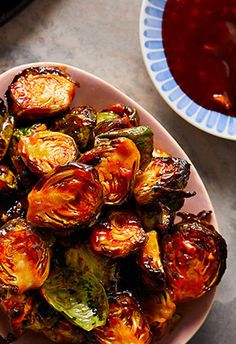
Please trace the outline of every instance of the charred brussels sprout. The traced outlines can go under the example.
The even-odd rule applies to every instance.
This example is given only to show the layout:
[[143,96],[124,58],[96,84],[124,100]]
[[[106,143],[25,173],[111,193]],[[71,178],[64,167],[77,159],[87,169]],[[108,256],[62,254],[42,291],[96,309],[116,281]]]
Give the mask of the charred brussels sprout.
[[71,136],[75,141],[80,151],[84,152],[87,147],[93,142],[93,129],[95,125],[96,114],[96,110],[89,106],[79,106],[81,107],[74,108],[60,118],[56,120],[53,124],[51,129],[55,131],[59,131]]
[[0,161],[3,159],[6,154],[8,147],[10,143],[14,128],[14,120],[13,116],[9,116],[5,111],[5,107],[1,98],[0,99]]
[[136,145],[140,153],[141,158],[140,161],[140,168],[143,169],[149,164],[152,158],[153,144],[153,131],[149,128],[145,126],[137,126],[139,127],[128,128],[117,130],[101,133],[101,134],[97,136],[97,141],[98,143],[100,138],[105,138],[112,139],[120,137],[126,137],[132,140]]
[[141,297],[140,300],[143,312],[154,335],[155,339],[158,339],[162,337],[170,331],[171,331],[174,326],[179,319],[179,316],[175,313],[176,309],[176,306],[171,297],[170,293],[167,289],[160,293],[151,294],[149,293]]
[[151,231],[147,233],[146,232],[147,240],[144,247],[142,247],[139,253],[137,261],[138,265],[142,272],[142,277],[145,284],[148,288],[156,291],[158,290],[162,291],[165,287],[165,274],[162,262],[161,257],[159,246],[157,233],[155,231]]
[[8,194],[17,189],[17,183],[16,178],[12,171],[6,166],[4,165],[0,165],[0,195],[4,194]]
[[52,172],[42,177],[29,194],[28,199],[29,204],[27,214],[27,221],[35,226],[46,227],[61,231],[68,229],[75,228],[80,225],[87,224],[92,224],[96,219],[100,212],[103,202],[103,197],[102,186],[98,179],[97,172],[93,167],[81,164],[71,163],[65,166],[59,166]]
[[48,131],[44,130],[35,132],[28,136],[22,136],[19,142],[18,146],[18,150],[21,157],[30,170],[38,175],[42,175],[51,172],[56,166],[63,165],[75,161],[78,155],[77,147],[72,137],[62,133]]
[[42,239],[30,226],[24,219],[18,218],[10,221],[0,228],[0,281],[11,289],[11,286],[15,293],[21,294],[27,290],[39,288],[44,282],[48,276],[50,260],[50,255],[46,244]]
[[182,302],[197,298],[206,293],[219,283],[226,267],[227,250],[225,241],[219,233],[204,219],[200,216],[191,215],[185,216],[182,221],[174,226],[173,233],[165,236],[162,241],[163,263],[167,278],[167,281],[173,292],[173,297],[175,302]]
[[173,210],[177,210],[182,207],[184,198],[193,196],[195,193],[187,192],[183,190],[187,184],[190,173],[190,166],[187,161],[176,158],[166,157],[168,158],[156,158],[147,166],[145,170],[137,175],[136,182],[134,188],[134,196],[139,205],[152,205],[159,201]]
[[92,250],[88,242],[80,243],[75,246],[68,249],[65,254],[67,266],[81,273],[82,274],[88,272],[92,273],[98,280],[102,282],[103,286],[108,290],[116,286],[117,272],[117,263],[109,258],[100,256]]
[[102,344],[126,344],[130,343],[135,344],[150,344],[152,337],[149,326],[145,320],[138,304],[134,297],[128,292],[124,292],[122,293],[117,293],[114,297],[109,300],[109,313],[106,325],[95,329],[93,332],[96,339],[97,343]]
[[91,165],[93,165],[98,172],[100,181],[103,187],[105,204],[120,204],[124,202],[131,192],[135,175],[139,168],[140,158],[140,154],[135,144],[129,139],[123,137],[111,140],[106,140],[91,150],[86,152],[80,157],[79,162]]
[[74,270],[68,269],[61,269],[61,270],[53,273],[45,282],[41,290],[42,294],[48,303],[54,308],[69,319],[70,322],[90,332],[94,328],[105,324],[108,312],[108,302],[106,294],[102,285],[93,274],[87,273],[82,275]]
[[90,241],[92,249],[96,252],[107,256],[115,258],[120,257],[124,257],[130,254],[138,251],[144,245],[146,238],[145,232],[141,226],[140,222],[136,215],[132,212],[123,210],[121,211],[117,210],[112,211],[102,220],[98,224],[94,225],[92,233],[90,237]]
[[16,118],[22,119],[35,120],[39,118],[55,115],[64,111],[68,108],[72,101],[75,93],[75,84],[67,74],[57,67],[32,67],[24,70],[17,75],[9,87],[7,94],[10,112],[13,113]]

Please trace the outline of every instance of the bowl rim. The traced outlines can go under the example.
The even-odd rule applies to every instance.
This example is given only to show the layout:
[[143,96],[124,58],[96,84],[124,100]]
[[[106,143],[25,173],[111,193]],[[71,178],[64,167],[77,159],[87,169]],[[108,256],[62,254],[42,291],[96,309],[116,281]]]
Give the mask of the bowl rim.
[[[63,63],[46,61],[47,62],[35,62],[24,64],[19,65],[9,69],[0,74],[0,81],[6,77],[10,74],[16,74],[22,70],[26,68],[41,66],[52,66],[65,68],[67,73],[67,69],[76,73],[80,73],[85,76],[98,82],[107,87],[117,94],[122,97],[125,96],[125,100],[126,99],[137,108],[138,112],[141,111],[151,124],[151,125],[158,127],[168,139],[172,145],[178,149],[181,153],[182,157],[186,159],[190,162],[191,166],[191,174],[193,174],[196,180],[196,183],[201,187],[202,197],[206,200],[210,207],[212,211],[211,222],[218,231],[219,229],[213,205],[210,198],[206,188],[201,178],[194,165],[191,161],[188,156],[182,148],[176,141],[173,137],[163,126],[159,121],[140,105],[134,100],[128,96],[123,92],[114,86],[99,77],[98,77],[93,74],[83,70],[77,67],[73,66]],[[209,299],[207,303],[207,308],[200,320],[198,318],[197,324],[191,326],[191,330],[189,334],[185,337],[186,343],[190,340],[203,324],[208,314],[212,307],[215,297],[216,288],[208,293]],[[163,338],[164,343],[166,338],[168,339],[172,332],[170,334]],[[183,344],[183,342],[176,342],[173,344]],[[200,300],[197,299],[192,301],[194,302]],[[162,344],[162,340],[157,342]]]
[[[155,51],[155,49],[149,49],[144,45],[148,39],[144,36],[144,32],[146,29],[144,22],[146,20],[144,19],[150,17],[145,12],[145,8],[153,6],[158,7],[149,1],[151,0],[142,0],[142,3],[140,11],[139,20],[139,37],[140,45],[144,63],[149,76],[151,79],[160,96],[161,96],[171,109],[186,121],[197,128],[201,130],[217,137],[233,141],[236,141],[236,132],[232,135],[227,133],[221,132],[218,131],[213,128],[209,128],[201,123],[201,124],[194,120],[190,117],[186,115],[178,108],[174,102],[170,100],[168,96],[168,92],[163,91],[161,87],[162,83],[157,80],[155,76],[157,74],[151,70],[151,66],[153,62],[149,62],[147,56],[148,52]],[[170,71],[168,64],[167,65],[167,69],[170,73],[174,81],[175,81],[182,93],[190,99],[194,105],[211,113],[215,113],[228,118],[232,117],[219,112],[213,111],[205,108],[198,104],[187,95],[178,84],[175,79],[173,75]],[[165,52],[163,47],[164,58],[162,60],[167,63]],[[162,0],[165,4],[168,0]],[[162,36],[159,40],[162,42],[163,41]],[[160,10],[164,11],[164,7]],[[161,24],[163,19],[160,19]],[[162,29],[159,30],[162,32]],[[228,121],[231,119],[227,119]]]

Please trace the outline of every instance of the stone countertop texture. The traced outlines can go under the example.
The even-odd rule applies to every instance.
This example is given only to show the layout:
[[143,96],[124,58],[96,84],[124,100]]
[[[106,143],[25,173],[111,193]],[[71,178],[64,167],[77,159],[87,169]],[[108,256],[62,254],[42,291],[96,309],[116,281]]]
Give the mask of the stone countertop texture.
[[227,240],[229,253],[228,258],[228,267],[222,282],[217,290],[216,300],[205,323],[195,336],[190,340],[189,344],[232,344],[236,342],[236,227],[236,142],[224,140],[210,135],[197,129],[186,122],[172,111],[164,102],[158,94],[147,73],[142,58],[139,41],[139,14],[141,6],[141,0],[89,0],[34,0],[31,4],[8,23],[0,28],[0,73],[18,64],[40,61],[52,61],[70,64],[92,73],[114,85],[136,101],[152,114],[163,125],[182,147],[189,156],[196,167],[207,188],[215,209],[221,232]]

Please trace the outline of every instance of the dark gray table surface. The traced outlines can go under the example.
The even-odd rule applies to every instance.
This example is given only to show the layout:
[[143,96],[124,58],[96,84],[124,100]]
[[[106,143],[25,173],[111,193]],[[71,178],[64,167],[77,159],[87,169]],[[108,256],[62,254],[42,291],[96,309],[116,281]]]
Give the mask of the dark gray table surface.
[[79,67],[104,79],[120,89],[136,101],[157,118],[183,148],[195,165],[206,186],[214,206],[222,234],[227,240],[229,252],[228,261],[228,269],[218,289],[215,302],[205,323],[195,336],[190,340],[189,344],[232,344],[236,342],[236,209],[236,142],[228,141],[212,136],[193,127],[173,112],[164,102],[155,89],[145,69],[141,53],[139,41],[139,14],[141,6],[141,0],[128,1],[124,0],[56,0],[36,0],[8,23],[0,28],[0,72],[19,64],[40,61],[49,61],[62,62]]

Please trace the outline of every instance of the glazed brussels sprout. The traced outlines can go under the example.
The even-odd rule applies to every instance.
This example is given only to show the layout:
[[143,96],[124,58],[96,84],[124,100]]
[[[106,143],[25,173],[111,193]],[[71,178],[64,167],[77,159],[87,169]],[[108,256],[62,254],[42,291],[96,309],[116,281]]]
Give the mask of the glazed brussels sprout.
[[70,76],[57,67],[32,67],[24,70],[17,75],[15,77],[8,90],[7,95],[10,112],[13,113],[16,118],[20,119],[35,120],[44,117],[55,115],[64,111],[69,107],[73,99],[75,92],[75,84],[70,77]]
[[105,138],[112,139],[120,137],[126,137],[132,140],[136,145],[140,153],[141,158],[140,161],[140,167],[141,169],[145,169],[146,167],[150,162],[152,158],[153,146],[153,131],[149,128],[145,126],[137,126],[139,127],[128,128],[104,132],[97,136],[96,140],[98,144],[100,138]]
[[100,112],[97,113],[97,124],[108,120],[114,120],[120,118],[128,118],[131,125],[134,126],[138,126],[139,124],[139,117],[136,109],[129,106],[123,105],[124,104],[115,104],[111,105],[105,109]]
[[109,290],[116,287],[117,279],[118,276],[117,273],[118,272],[117,263],[109,258],[101,256],[94,252],[91,248],[89,242],[83,242],[85,243],[80,243],[68,249],[65,254],[66,262],[67,266],[81,273],[82,274],[88,272],[92,273],[99,281],[101,281],[105,289]]
[[168,158],[156,158],[150,163],[142,173],[138,174],[136,180],[134,188],[134,195],[138,204],[143,205],[152,205],[159,201],[173,210],[177,210],[183,205],[181,201],[184,198],[193,196],[195,194],[183,190],[187,184],[190,172],[190,166],[187,161],[176,158],[166,157]]
[[175,313],[176,309],[176,306],[172,299],[169,291],[166,289],[159,293],[153,293],[143,294],[140,298],[142,309],[150,327],[156,339],[163,337],[166,333],[170,331],[179,319],[180,317]]
[[95,276],[89,273],[81,274],[71,269],[66,269],[64,268],[51,274],[44,284],[41,290],[42,294],[48,303],[56,310],[67,317],[70,322],[82,328],[87,331],[91,331],[92,329],[105,324],[108,312],[108,300],[104,289],[102,285]]
[[134,297],[128,292],[124,292],[122,293],[118,293],[113,297],[109,301],[109,313],[106,324],[105,326],[99,327],[93,331],[96,339],[96,342],[100,344],[125,344],[129,343],[136,344],[147,344],[151,342],[152,337],[149,326],[145,320],[138,304]]
[[7,222],[7,223],[0,228],[0,279],[1,283],[12,289],[16,293],[21,294],[27,290],[39,288],[44,282],[48,276],[50,261],[50,254],[46,244],[43,240],[30,226],[23,218],[18,218]]
[[24,162],[28,167],[31,171],[38,175],[42,175],[50,172],[56,167],[62,165],[75,161],[78,155],[78,150],[73,138],[68,135],[61,133],[45,130],[35,132],[28,136],[22,136],[19,142],[18,146],[18,150],[20,155]]
[[5,165],[0,165],[0,195],[4,194],[8,194],[17,189],[17,183],[16,178],[12,171]]
[[140,222],[136,215],[130,211],[122,210],[113,210],[97,224],[94,225],[92,233],[90,237],[90,241],[92,249],[96,252],[103,255],[114,258],[123,257],[136,252],[143,246],[146,240],[146,236],[145,232],[141,226]]
[[61,231],[69,229],[76,228],[80,225],[91,225],[96,219],[100,212],[103,202],[103,195],[102,186],[98,179],[97,172],[93,167],[82,164],[73,163],[63,166],[59,166],[52,172],[42,177],[34,187],[28,196],[28,202],[29,204],[26,218],[28,222],[35,226],[50,228]]
[[80,157],[79,162],[86,164],[93,165],[98,172],[99,178],[103,187],[105,204],[115,205],[123,203],[131,193],[133,182],[135,178],[135,175],[139,168],[140,158],[140,154],[135,144],[128,138],[121,137],[113,140],[105,140],[91,150],[86,152]]
[[5,107],[2,99],[0,97],[0,161],[3,159],[6,154],[8,147],[10,143],[14,128],[14,120],[13,116],[9,116],[6,112],[6,108]]
[[220,281],[226,267],[226,262],[227,250],[225,241],[219,233],[202,216],[202,212],[197,216],[191,214],[183,215],[182,221],[175,225],[172,233],[164,237],[162,242],[163,262],[164,268],[166,273],[167,281],[173,293],[173,300],[176,302],[182,302],[198,298],[217,285]]
[[156,231],[151,231],[146,234],[147,240],[144,247],[142,247],[140,251],[138,256],[137,263],[142,272],[142,277],[145,284],[149,289],[158,290],[162,291],[165,287],[165,274],[162,262],[161,257],[158,240],[158,236]]
[[88,145],[89,147],[93,141],[93,129],[95,125],[96,119],[96,110],[91,107],[92,106],[86,105],[88,106],[82,106],[72,109],[67,113],[60,118],[55,120],[53,124],[51,129],[54,131],[59,131],[66,134],[71,136],[75,141],[79,149],[79,151],[84,152]]

